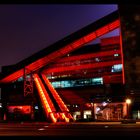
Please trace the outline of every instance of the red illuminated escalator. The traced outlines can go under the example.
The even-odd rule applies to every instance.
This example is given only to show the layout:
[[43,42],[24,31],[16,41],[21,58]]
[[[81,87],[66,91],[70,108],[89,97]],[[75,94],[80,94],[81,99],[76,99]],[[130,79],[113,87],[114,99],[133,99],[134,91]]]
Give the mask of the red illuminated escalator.
[[[41,102],[43,106],[46,116],[46,118],[52,119],[50,120],[55,123],[56,122],[61,121],[65,122],[69,122],[73,120],[73,118],[69,112],[68,108],[66,106],[62,100],[59,96],[57,92],[54,89],[50,83],[49,84],[46,78],[45,80],[45,76],[42,76],[42,78],[40,78],[38,74],[33,74],[34,79],[35,83],[36,86],[39,94],[39,96],[41,100]],[[50,94],[47,92],[50,92],[53,96],[56,101],[57,105],[60,107],[61,111],[57,111],[56,108],[56,106],[54,106],[54,102],[52,102],[52,98],[50,98]],[[42,80],[40,80],[43,78],[44,80],[46,85],[50,91],[47,91],[47,90],[44,85]]]
[[37,75],[39,74],[33,74],[34,79],[35,83],[36,86],[41,100],[42,105],[43,105],[45,113],[47,118],[51,119],[51,121],[55,123],[56,122],[57,122],[56,110],[47,92],[39,76]]
[[59,113],[60,118],[65,119],[66,122],[72,121],[73,119],[73,118],[69,112],[69,110],[59,95],[50,82],[44,74],[42,74],[42,78],[44,79],[45,83],[49,89],[53,96],[59,106],[61,110],[61,113]]

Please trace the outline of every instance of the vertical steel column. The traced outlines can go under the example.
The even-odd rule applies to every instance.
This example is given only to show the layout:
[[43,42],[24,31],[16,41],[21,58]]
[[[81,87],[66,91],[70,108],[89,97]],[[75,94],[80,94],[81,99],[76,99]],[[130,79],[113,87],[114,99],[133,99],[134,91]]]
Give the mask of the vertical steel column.
[[[33,94],[33,81],[32,72],[31,74],[30,69],[29,71],[25,66],[24,69],[24,95],[25,97],[30,94]],[[28,74],[29,72],[30,74]]]

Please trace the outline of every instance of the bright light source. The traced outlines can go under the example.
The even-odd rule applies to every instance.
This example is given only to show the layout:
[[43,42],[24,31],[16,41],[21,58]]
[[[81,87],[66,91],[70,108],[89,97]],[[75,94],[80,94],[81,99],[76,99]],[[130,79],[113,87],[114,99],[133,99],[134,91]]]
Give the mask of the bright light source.
[[37,130],[41,130],[39,131],[46,130],[44,128],[41,128]]
[[48,127],[50,126],[43,126],[47,128]]
[[102,105],[105,106],[108,104],[105,102],[103,102]]
[[131,99],[126,99],[126,103],[129,104],[131,104]]
[[119,54],[114,54],[114,56],[119,56]]
[[0,103],[0,108],[2,108],[2,103]]
[[39,109],[38,106],[35,106],[35,109]]
[[96,107],[96,112],[100,111],[100,108],[98,107]]

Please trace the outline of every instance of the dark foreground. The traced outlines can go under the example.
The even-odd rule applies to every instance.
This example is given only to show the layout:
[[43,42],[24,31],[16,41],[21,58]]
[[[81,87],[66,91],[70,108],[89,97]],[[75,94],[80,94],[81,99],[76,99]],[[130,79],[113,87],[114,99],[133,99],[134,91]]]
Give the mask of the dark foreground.
[[22,122],[20,123],[0,123],[0,136],[36,136],[55,137],[59,138],[60,137],[70,137],[70,136],[74,137],[81,136],[79,137],[87,136],[93,137],[95,136],[99,137],[106,136],[129,136],[139,136],[140,138],[140,123],[132,124],[122,124],[119,122],[103,122],[101,123],[97,122],[78,123],[80,122],[72,123],[59,123],[55,124],[51,123],[36,122],[32,123]]

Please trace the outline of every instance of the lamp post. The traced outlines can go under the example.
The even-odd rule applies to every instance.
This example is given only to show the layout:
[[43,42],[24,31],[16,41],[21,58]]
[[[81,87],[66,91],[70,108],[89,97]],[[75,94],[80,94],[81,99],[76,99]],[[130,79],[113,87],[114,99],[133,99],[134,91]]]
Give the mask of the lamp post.
[[94,103],[91,103],[92,115],[92,120],[95,121],[95,117],[94,108]]
[[130,109],[131,99],[126,99],[127,109],[127,119],[130,119]]

